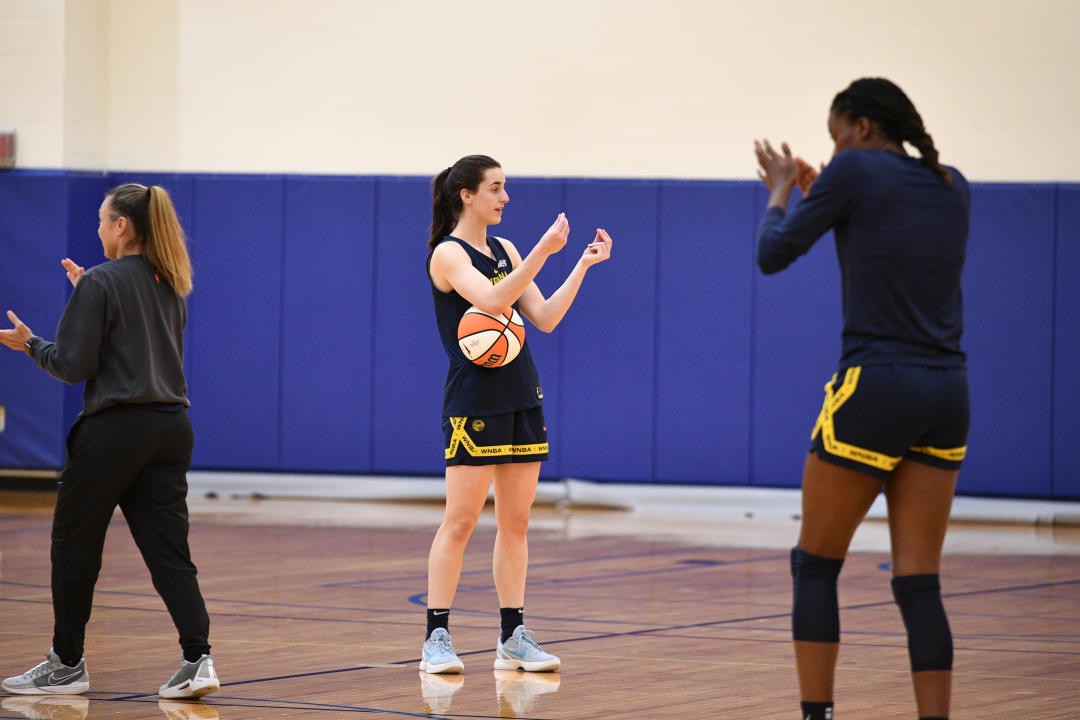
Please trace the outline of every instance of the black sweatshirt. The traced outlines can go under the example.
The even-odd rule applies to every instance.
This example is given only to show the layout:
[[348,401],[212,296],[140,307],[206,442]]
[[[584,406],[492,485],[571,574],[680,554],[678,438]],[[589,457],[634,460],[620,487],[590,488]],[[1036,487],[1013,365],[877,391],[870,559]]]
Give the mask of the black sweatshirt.
[[70,298],[57,328],[55,342],[48,342],[36,336],[29,341],[29,350],[36,363],[54,377],[70,384],[85,382],[82,415],[91,415],[119,403],[144,404],[151,403],[178,408],[189,405],[183,369],[183,332],[186,322],[186,303],[164,280],[158,278],[152,265],[141,254],[120,258],[89,269],[80,278]]

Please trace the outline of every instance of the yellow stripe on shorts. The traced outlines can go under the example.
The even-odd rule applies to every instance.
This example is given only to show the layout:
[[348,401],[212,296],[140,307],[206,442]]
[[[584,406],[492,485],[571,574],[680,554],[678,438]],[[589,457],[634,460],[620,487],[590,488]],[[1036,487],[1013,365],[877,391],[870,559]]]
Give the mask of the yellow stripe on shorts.
[[965,458],[966,454],[966,446],[956,448],[942,449],[927,446],[923,447],[918,447],[912,446],[909,450],[948,461],[959,462]]
[[862,463],[880,469],[891,472],[902,458],[887,455],[839,441],[835,436],[834,415],[839,409],[855,392],[861,372],[861,366],[847,368],[841,387],[834,391],[833,386],[837,378],[836,373],[825,386],[825,399],[812,433],[811,440],[821,433],[823,444],[827,452],[833,455]]
[[460,447],[464,447],[467,453],[473,457],[493,457],[518,456],[540,454],[549,452],[549,443],[522,445],[504,445],[480,446],[475,443],[466,431],[467,417],[450,417],[452,432],[449,446],[445,451],[445,459],[449,460],[456,456]]

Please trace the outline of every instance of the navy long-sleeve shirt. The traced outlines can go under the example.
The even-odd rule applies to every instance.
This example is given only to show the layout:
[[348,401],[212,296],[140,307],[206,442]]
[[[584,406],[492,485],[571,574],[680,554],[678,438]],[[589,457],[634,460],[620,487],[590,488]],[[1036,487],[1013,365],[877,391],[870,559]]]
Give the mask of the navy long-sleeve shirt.
[[840,366],[900,363],[933,366],[963,366],[967,358],[958,345],[962,330],[962,298],[960,282],[970,221],[970,195],[966,179],[955,168],[948,168],[954,180],[948,185],[919,159],[884,150],[866,151],[848,149],[835,156],[816,180],[807,196],[788,213],[780,208],[769,208],[761,219],[757,236],[757,261],[764,274],[778,273],[807,251],[826,232],[833,229],[842,278],[843,344]]
[[140,254],[117,259],[88,269],[79,280],[67,304],[57,329],[55,342],[48,342],[36,336],[31,339],[31,354],[37,364],[56,378],[71,384],[85,381],[82,415],[90,415],[118,403],[174,405],[189,405],[186,395],[187,386],[183,373],[183,330],[186,323],[186,303],[155,272],[153,266]]

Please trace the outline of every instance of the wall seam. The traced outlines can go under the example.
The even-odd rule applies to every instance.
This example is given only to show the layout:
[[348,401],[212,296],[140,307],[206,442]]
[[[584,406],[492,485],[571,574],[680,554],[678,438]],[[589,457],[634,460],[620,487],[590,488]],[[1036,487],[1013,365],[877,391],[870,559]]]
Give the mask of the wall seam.
[[277,400],[277,432],[276,453],[273,468],[282,471],[285,417],[284,416],[285,354],[285,333],[286,285],[285,281],[286,269],[286,243],[288,215],[286,186],[289,181],[288,176],[281,176],[279,188],[281,213],[279,232],[280,245],[279,250],[279,298],[278,321],[278,377]]
[[1056,427],[1055,386],[1057,378],[1056,348],[1057,330],[1057,314],[1059,262],[1058,253],[1059,243],[1060,183],[1055,183],[1054,188],[1051,227],[1052,246],[1051,265],[1052,271],[1051,278],[1050,347],[1049,351],[1050,363],[1049,422],[1049,493],[1051,498],[1056,497],[1055,477],[1056,461]]
[[663,200],[663,180],[656,184],[656,201],[655,236],[657,240],[654,244],[654,291],[655,295],[653,323],[652,362],[652,401],[651,446],[650,450],[651,462],[650,482],[659,482],[659,388],[660,378],[659,363],[660,359],[659,340],[662,295],[661,290],[661,264],[663,254],[660,249],[665,244],[661,241]]
[[377,307],[378,295],[377,289],[379,272],[377,272],[378,252],[378,216],[380,181],[376,176],[372,181],[371,250],[371,282],[370,286],[371,314],[372,319],[368,326],[369,336],[369,354],[371,371],[369,375],[369,401],[366,410],[368,418],[368,473],[375,473],[375,445],[376,437],[375,433],[374,408],[376,397],[375,367],[377,362],[377,353],[375,352]]

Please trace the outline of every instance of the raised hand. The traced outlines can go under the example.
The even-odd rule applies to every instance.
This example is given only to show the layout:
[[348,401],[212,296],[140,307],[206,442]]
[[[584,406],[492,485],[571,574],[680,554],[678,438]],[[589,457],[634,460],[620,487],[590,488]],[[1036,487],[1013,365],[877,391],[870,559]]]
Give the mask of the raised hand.
[[539,248],[549,255],[560,251],[566,244],[570,228],[564,212],[559,214],[555,221],[543,235],[537,244]]
[[74,287],[85,271],[85,268],[77,264],[69,258],[64,258],[61,262],[62,266],[65,268],[67,277]]
[[579,262],[585,267],[589,267],[605,260],[609,259],[613,241],[609,234],[603,228],[598,228],[596,234],[595,238],[586,248]]
[[800,157],[795,157],[796,169],[796,184],[804,197],[808,194],[812,185],[817,178],[820,172],[824,170],[824,163],[821,163],[820,169],[816,169],[806,161]]
[[32,331],[18,318],[14,312],[9,310],[7,316],[14,326],[12,329],[4,330],[0,330],[0,343],[14,350],[25,351],[25,344],[33,335]]
[[789,189],[795,186],[798,169],[787,142],[781,144],[782,153],[778,153],[771,145],[767,139],[763,141],[755,141],[754,146],[759,166],[757,174],[762,181],[771,191],[785,186]]

